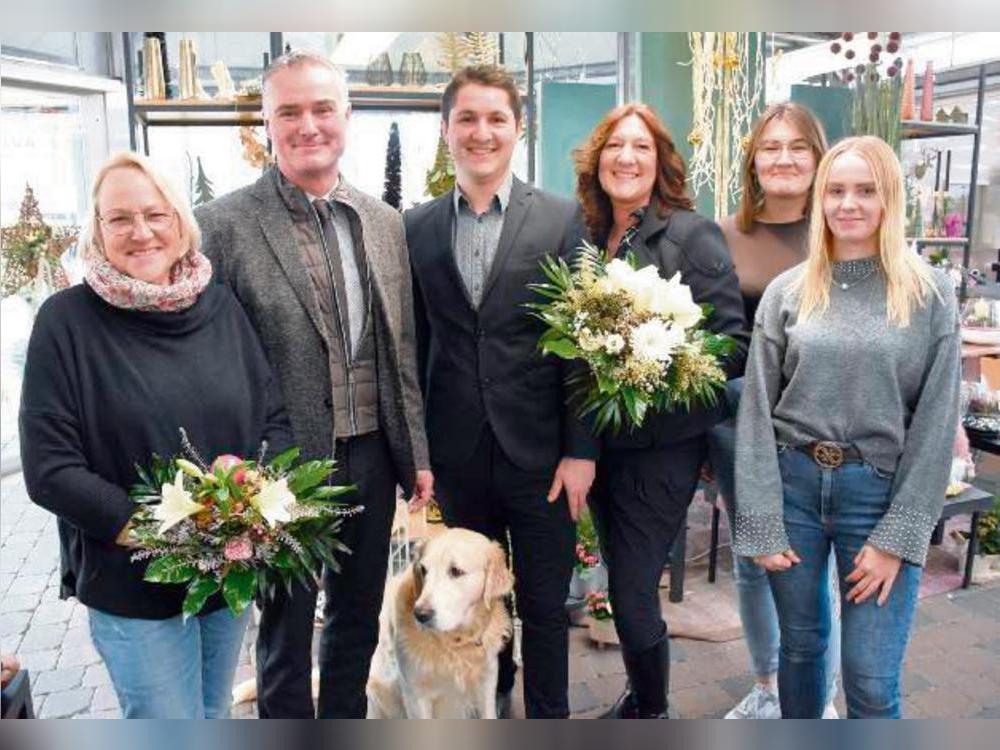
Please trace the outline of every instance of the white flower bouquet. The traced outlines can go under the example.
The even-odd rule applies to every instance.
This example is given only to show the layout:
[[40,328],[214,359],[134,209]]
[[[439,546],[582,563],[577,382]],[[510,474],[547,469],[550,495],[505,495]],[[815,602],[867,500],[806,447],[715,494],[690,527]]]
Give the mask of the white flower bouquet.
[[541,264],[548,282],[529,285],[547,301],[527,305],[547,327],[539,342],[541,350],[568,360],[583,360],[588,368],[571,378],[571,398],[581,417],[593,414],[593,431],[598,434],[610,426],[616,434],[626,421],[633,429],[641,426],[650,410],[663,411],[680,407],[690,409],[693,404],[714,405],[727,377],[719,361],[736,346],[732,338],[705,330],[699,326],[711,313],[711,306],[697,304],[678,273],[666,281],[653,266],[638,268],[631,252],[623,259],[607,259],[606,253],[585,242],[571,268],[564,260],[547,257]]
[[350,552],[337,538],[342,518],[362,509],[347,507],[331,499],[356,489],[352,486],[336,486],[325,483],[335,466],[332,460],[307,461],[295,466],[299,448],[288,449],[265,464],[266,442],[257,460],[245,460],[233,455],[222,455],[207,465],[181,431],[185,457],[166,460],[154,455],[150,469],[135,467],[140,481],[130,489],[130,498],[139,505],[132,518],[128,541],[134,548],[132,560],[151,560],[143,576],[149,583],[188,584],[181,611],[186,618],[199,612],[210,596],[220,591],[231,611],[239,616],[257,594],[272,595],[275,584],[282,583],[290,590],[292,579],[311,586],[324,563],[339,571],[334,552]]

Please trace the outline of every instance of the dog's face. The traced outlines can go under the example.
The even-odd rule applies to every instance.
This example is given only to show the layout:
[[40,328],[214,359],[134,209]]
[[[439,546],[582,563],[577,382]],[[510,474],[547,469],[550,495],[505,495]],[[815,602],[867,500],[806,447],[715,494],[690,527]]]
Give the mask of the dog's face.
[[455,528],[446,530],[428,540],[418,551],[413,567],[417,596],[413,612],[418,623],[426,628],[444,632],[471,625],[478,607],[490,608],[512,590],[513,578],[507,568],[505,556],[500,545],[473,531]]

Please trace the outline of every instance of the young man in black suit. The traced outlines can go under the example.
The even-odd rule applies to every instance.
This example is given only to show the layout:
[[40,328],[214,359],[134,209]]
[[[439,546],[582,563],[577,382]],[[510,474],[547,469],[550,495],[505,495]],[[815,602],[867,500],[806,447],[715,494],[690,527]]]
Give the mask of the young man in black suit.
[[[568,633],[564,606],[573,564],[574,522],[594,478],[597,443],[566,405],[565,365],[555,357],[541,357],[537,344],[544,327],[523,306],[537,298],[527,284],[544,280],[538,263],[547,255],[571,256],[585,233],[576,204],[533,188],[511,175],[511,157],[522,128],[522,106],[514,80],[502,67],[475,65],[457,73],[442,95],[442,131],[455,163],[456,189],[404,214],[413,271],[420,370],[436,494],[447,525],[470,527],[506,544],[508,536],[514,566],[516,607],[523,626],[524,701],[527,717],[559,718],[568,716]],[[507,711],[515,672],[510,647],[501,657],[498,685],[498,716]]]

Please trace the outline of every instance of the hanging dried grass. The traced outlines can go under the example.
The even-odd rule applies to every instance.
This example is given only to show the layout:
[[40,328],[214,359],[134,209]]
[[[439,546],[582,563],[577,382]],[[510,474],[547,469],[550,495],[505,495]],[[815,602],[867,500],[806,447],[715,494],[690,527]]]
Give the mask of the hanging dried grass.
[[692,192],[696,195],[707,186],[714,192],[714,215],[717,220],[728,214],[730,204],[739,197],[741,189],[740,167],[749,133],[763,101],[764,41],[762,32],[689,32],[689,40],[692,56],[693,124],[687,139],[693,153],[688,165],[688,179]]

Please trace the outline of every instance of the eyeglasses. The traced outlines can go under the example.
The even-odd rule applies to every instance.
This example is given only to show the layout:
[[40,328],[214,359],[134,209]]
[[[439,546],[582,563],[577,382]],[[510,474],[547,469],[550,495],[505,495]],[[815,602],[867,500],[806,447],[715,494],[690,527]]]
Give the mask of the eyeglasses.
[[790,158],[796,161],[807,161],[812,157],[813,153],[812,149],[808,144],[803,142],[783,143],[776,143],[772,142],[763,144],[756,149],[756,155],[767,161],[777,161],[786,149]]
[[158,232],[170,229],[173,224],[177,211],[168,211],[157,210],[146,212],[118,213],[107,216],[102,216],[98,213],[98,218],[113,236],[127,236],[132,232],[135,226],[135,217],[140,216],[151,232]]

